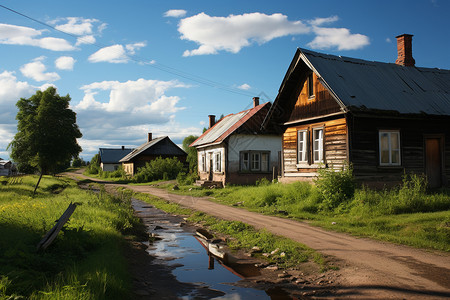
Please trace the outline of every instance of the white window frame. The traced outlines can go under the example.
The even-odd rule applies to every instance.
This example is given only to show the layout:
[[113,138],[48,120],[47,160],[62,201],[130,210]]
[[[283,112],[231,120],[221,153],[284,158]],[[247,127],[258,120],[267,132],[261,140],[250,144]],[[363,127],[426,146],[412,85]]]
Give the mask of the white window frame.
[[[324,160],[324,151],[323,147],[324,141],[324,129],[325,128],[322,127],[318,128],[313,128],[312,131],[312,159],[313,163],[322,163]],[[316,138],[316,132],[320,132],[319,138]],[[316,161],[316,152],[318,154],[318,158]],[[317,145],[316,147],[316,143],[317,141]]]
[[297,163],[300,164],[304,164],[308,163],[308,155],[309,151],[308,150],[308,130],[306,129],[304,130],[298,130],[297,135]]
[[[379,162],[380,166],[401,166],[401,144],[400,131],[398,130],[379,130],[379,139],[378,137],[379,145]],[[387,134],[388,138],[388,140],[387,149],[382,149],[382,142],[381,140],[383,135],[384,135]],[[392,140],[392,136],[393,134],[397,134],[397,142],[398,148],[394,149],[393,150]],[[389,161],[387,162],[382,162],[382,152],[384,151],[388,151],[388,157]],[[398,152],[398,162],[393,162],[392,157],[393,159],[393,152]]]
[[206,172],[206,154],[202,154],[201,157],[201,170],[202,172]]
[[221,172],[221,152],[216,152],[214,155],[215,164],[214,167],[214,172]]

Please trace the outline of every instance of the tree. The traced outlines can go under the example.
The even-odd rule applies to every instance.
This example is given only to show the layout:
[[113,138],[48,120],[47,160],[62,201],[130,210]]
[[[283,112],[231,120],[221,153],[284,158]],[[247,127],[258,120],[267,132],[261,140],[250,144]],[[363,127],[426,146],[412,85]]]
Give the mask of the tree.
[[17,127],[18,131],[13,140],[8,146],[11,150],[11,157],[21,165],[32,167],[41,174],[35,188],[34,193],[39,185],[42,175],[57,171],[62,166],[69,164],[72,158],[78,156],[82,149],[78,144],[76,139],[81,137],[82,135],[76,123],[76,113],[69,108],[70,96],[61,97],[56,92],[55,87],[50,87],[44,91],[38,91],[28,99],[22,98],[15,104],[19,110],[16,117],[18,121]]
[[198,137],[196,136],[190,135],[183,140],[183,147],[184,151],[188,154],[187,157],[187,161],[189,164],[189,169],[190,173],[196,173],[197,171],[197,166],[198,162],[197,151],[195,147],[189,147],[189,145],[193,143]]

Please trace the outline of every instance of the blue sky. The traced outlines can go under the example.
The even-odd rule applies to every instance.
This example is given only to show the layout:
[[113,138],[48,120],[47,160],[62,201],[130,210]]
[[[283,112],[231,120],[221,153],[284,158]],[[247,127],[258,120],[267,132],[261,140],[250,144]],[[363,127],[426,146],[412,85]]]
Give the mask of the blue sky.
[[2,0],[0,4],[39,21],[35,21],[0,7],[0,157],[8,160],[9,154],[6,148],[16,132],[16,102],[22,97],[29,97],[39,89],[44,89],[50,85],[57,87],[59,95],[71,95],[71,107],[77,114],[77,122],[83,134],[79,142],[83,149],[81,156],[88,161],[102,147],[135,147],[145,142],[149,131],[155,137],[167,135],[178,145],[189,134],[199,135],[207,124],[207,116],[234,113],[250,108],[253,96],[259,96],[263,102],[273,101],[297,47],[331,54],[384,62],[396,62],[396,36],[405,33],[413,34],[413,55],[417,66],[450,69],[450,1],[439,0],[377,1],[252,1],[114,1]]

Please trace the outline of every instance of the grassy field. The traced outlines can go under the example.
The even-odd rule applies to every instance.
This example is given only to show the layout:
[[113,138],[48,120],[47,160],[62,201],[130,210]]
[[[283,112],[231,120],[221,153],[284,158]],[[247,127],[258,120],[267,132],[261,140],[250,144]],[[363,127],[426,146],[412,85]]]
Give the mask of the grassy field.
[[[340,201],[334,206],[324,204],[324,192],[316,186],[305,182],[298,182],[290,184],[272,184],[268,183],[258,186],[228,186],[223,189],[204,189],[194,186],[179,186],[179,191],[173,191],[171,184],[159,186],[169,191],[194,196],[210,196],[212,201],[224,204],[237,206],[260,213],[301,220],[308,220],[312,224],[339,231],[412,246],[422,248],[427,248],[450,252],[450,192],[446,190],[435,191],[431,193],[426,191],[424,181],[418,177],[413,177],[406,176],[402,186],[390,190],[374,191],[363,187],[355,189],[351,197]],[[336,200],[332,199],[327,204]]]
[[[132,214],[129,200],[115,198],[103,192],[97,193],[80,190],[74,182],[67,179],[45,176],[42,180],[35,197],[31,198],[37,176],[26,176],[9,184],[5,178],[0,178],[0,254],[0,299],[21,299],[21,297],[31,299],[125,299],[130,297],[131,280],[123,254],[124,246],[124,234],[133,234],[135,229],[140,223]],[[44,251],[37,251],[36,246],[44,234],[54,226],[55,222],[67,208],[70,202],[76,202],[78,206],[68,222],[53,243]]]

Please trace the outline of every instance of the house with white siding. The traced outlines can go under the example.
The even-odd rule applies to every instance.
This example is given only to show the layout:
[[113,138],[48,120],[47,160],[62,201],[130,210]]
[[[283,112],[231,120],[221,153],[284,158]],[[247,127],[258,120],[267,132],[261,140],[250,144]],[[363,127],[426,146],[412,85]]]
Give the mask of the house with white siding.
[[261,131],[261,124],[270,108],[271,102],[259,104],[259,97],[254,97],[252,108],[235,114],[227,115],[215,124],[215,116],[210,115],[210,128],[189,146],[197,148],[198,158],[198,173],[200,178],[199,183],[203,185],[253,184],[258,180],[264,178],[271,180],[277,177],[279,167],[279,157],[281,149],[281,136],[275,132],[268,130]]

